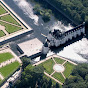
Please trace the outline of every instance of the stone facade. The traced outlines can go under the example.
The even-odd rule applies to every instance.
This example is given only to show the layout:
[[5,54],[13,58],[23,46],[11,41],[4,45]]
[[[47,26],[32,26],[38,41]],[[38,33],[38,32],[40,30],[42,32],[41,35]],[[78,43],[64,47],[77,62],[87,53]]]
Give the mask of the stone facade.
[[75,37],[82,35],[80,34],[85,34],[85,23],[82,24],[70,30],[63,33],[58,30],[54,30],[54,31],[49,33],[47,37],[47,41],[48,47],[54,46],[57,47],[65,43],[69,40],[72,40],[73,38],[77,38]]

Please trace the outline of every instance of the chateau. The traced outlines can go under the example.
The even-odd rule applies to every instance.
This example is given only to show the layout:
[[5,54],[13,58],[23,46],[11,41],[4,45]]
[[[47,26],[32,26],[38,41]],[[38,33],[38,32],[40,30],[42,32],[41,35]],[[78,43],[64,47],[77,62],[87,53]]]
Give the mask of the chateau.
[[65,43],[69,40],[72,40],[73,38],[77,38],[75,37],[82,35],[80,34],[85,34],[85,23],[82,24],[70,30],[63,33],[59,30],[54,29],[54,31],[50,31],[47,37],[46,42],[44,48],[46,47],[50,47],[53,46],[57,47]]

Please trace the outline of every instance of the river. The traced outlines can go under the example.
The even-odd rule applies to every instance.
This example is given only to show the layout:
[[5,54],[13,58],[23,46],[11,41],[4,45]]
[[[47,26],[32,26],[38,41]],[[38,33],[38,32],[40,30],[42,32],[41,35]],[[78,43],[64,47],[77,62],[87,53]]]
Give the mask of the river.
[[[33,12],[33,6],[34,4],[30,2],[28,2],[25,0],[4,0],[21,18],[35,31],[32,34],[28,35],[23,38],[19,39],[14,42],[15,41],[11,42],[12,47],[13,45],[13,50],[17,53],[15,49],[15,45],[18,43],[31,39],[37,37],[40,41],[44,43],[45,39],[46,39],[45,37],[41,35],[41,33],[47,36],[47,35],[50,29],[51,30],[52,30],[56,28],[56,29],[60,29],[62,31],[66,31],[72,29],[70,28],[74,28],[69,24],[69,22],[67,26],[60,21],[61,20],[56,20],[52,15],[51,19],[52,20],[47,23],[44,23],[40,16],[35,15]],[[73,61],[80,62],[87,62],[88,56],[88,52],[87,45],[88,47],[88,42],[87,38],[84,38],[80,39],[80,40],[73,43],[65,47],[61,50],[57,51],[57,54],[64,57],[68,58]],[[48,56],[53,54],[54,52],[52,51],[48,51],[50,52],[46,55]]]

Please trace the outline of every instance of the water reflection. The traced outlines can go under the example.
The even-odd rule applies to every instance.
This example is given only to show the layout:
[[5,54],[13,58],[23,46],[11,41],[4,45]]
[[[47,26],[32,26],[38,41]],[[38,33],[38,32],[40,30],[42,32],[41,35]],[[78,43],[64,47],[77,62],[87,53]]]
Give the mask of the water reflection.
[[[72,27],[69,23],[67,26],[65,25],[60,21],[56,20],[52,15],[51,20],[51,21],[47,23],[44,23],[42,19],[41,18],[41,17],[36,16],[33,12],[33,7],[31,3],[30,5],[30,2],[25,1],[27,0],[9,0],[9,3],[8,0],[3,0],[20,16],[29,26],[31,26],[32,27],[34,31],[33,34],[29,35],[27,35],[23,38],[15,41],[14,43],[14,41],[10,44],[13,46],[14,44],[14,47],[11,48],[17,53],[17,49],[16,51],[15,48],[16,50],[15,45],[20,42],[21,42],[37,37],[40,41],[44,42],[46,38],[40,34],[42,33],[47,36],[47,35],[49,31],[49,30],[53,30],[54,28],[59,29],[62,31],[66,31],[71,29]],[[88,40],[85,38],[81,38],[78,42],[78,40],[69,45],[64,47],[63,50],[60,46],[59,49],[58,48],[57,52],[54,52],[57,50],[53,51],[48,51],[50,52],[46,55],[48,56],[54,54],[52,53],[57,53],[57,54],[70,59],[74,61],[81,62],[87,62],[86,58],[87,60],[88,58],[88,52],[87,48],[88,44]]]

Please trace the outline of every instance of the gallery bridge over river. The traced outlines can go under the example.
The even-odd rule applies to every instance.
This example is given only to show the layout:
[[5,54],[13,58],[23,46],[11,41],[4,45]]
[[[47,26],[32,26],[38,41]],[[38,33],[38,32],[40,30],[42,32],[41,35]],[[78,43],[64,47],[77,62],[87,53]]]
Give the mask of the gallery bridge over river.
[[[76,37],[82,35],[80,34],[85,34],[85,23],[82,24],[70,30],[63,33],[59,30],[54,29],[54,31],[50,31],[47,37],[46,42],[44,46],[44,50],[45,48],[50,49],[48,48],[54,46],[57,47],[61,45],[64,44],[69,40],[72,40],[74,38],[78,38]],[[48,50],[47,49],[47,51],[48,51]]]

